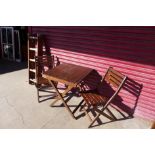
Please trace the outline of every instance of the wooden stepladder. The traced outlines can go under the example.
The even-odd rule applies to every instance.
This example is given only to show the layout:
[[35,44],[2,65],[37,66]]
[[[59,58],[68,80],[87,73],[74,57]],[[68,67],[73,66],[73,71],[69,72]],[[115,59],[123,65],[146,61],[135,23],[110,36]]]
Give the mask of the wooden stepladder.
[[44,43],[43,40],[43,36],[38,34],[36,34],[30,35],[29,33],[28,38],[28,78],[29,84],[35,84],[36,82],[36,73],[35,56],[42,56],[43,54],[43,47]]

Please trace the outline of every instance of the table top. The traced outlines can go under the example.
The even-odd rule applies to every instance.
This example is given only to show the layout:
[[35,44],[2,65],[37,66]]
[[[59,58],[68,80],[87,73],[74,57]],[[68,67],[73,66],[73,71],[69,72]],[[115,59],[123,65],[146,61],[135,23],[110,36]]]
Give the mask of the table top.
[[49,80],[60,82],[66,84],[71,84],[69,83],[76,84],[77,84],[89,74],[93,69],[89,68],[76,65],[72,64],[63,63],[58,66],[45,72],[43,75],[43,77]]

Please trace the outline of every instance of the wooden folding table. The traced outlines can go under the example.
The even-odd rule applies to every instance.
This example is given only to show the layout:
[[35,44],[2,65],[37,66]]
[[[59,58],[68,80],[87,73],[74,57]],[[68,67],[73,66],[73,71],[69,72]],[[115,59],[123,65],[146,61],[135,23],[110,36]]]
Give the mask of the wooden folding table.
[[[56,101],[61,100],[68,111],[73,118],[75,118],[73,113],[67,104],[64,99],[64,97],[72,88],[77,87],[77,85],[93,70],[90,68],[84,67],[76,65],[64,63],[63,63],[58,66],[54,68],[49,70],[43,74],[43,77],[46,78],[53,87],[55,90],[58,96],[56,100]],[[56,83],[57,82],[59,82],[64,84],[68,86],[64,92],[62,93],[61,94],[57,88]],[[53,105],[55,102],[54,100]]]

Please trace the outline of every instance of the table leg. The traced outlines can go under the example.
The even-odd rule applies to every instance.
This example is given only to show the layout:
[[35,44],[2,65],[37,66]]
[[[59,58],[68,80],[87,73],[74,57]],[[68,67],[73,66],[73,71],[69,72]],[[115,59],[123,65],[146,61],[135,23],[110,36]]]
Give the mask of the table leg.
[[[67,88],[61,95],[63,98],[74,86],[73,85],[69,85]],[[53,106],[57,101],[61,99],[58,95],[56,99],[54,102],[52,102],[51,106]]]
[[49,80],[49,83],[52,85],[56,92],[59,98],[60,99],[61,99],[68,112],[69,112],[72,117],[72,118],[76,119],[75,118],[72,112],[69,107],[65,101],[63,97],[74,87],[73,85],[69,85],[68,87],[62,94],[60,93],[59,92],[54,83],[54,82]]

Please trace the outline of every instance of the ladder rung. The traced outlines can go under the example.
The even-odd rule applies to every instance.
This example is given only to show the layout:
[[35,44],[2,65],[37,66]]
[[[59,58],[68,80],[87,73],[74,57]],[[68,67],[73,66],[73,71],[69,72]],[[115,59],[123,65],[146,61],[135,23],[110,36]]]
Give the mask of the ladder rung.
[[36,83],[36,79],[30,79],[30,81],[34,82],[35,83]]
[[36,73],[36,70],[34,69],[30,69],[30,71]]
[[35,59],[28,59],[32,62],[35,62]]
[[37,51],[37,48],[29,48],[29,50],[33,51]]
[[29,39],[38,39],[38,37],[33,36],[29,36]]

